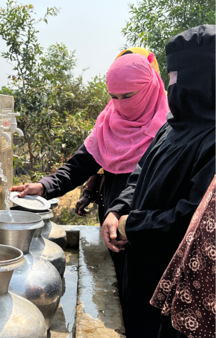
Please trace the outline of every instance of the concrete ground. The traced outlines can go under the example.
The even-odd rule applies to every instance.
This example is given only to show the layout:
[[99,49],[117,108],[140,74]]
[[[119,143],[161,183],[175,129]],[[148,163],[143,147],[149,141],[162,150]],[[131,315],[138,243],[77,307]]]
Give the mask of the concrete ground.
[[[112,260],[108,251],[104,244],[100,234],[100,227],[94,226],[63,226],[67,233],[69,247],[66,252],[67,267],[64,275],[65,287],[65,293],[61,299],[59,307],[50,329],[49,337],[54,338],[125,338],[125,331],[123,323],[120,302],[119,302],[115,271]],[[78,247],[78,250],[73,249]]]

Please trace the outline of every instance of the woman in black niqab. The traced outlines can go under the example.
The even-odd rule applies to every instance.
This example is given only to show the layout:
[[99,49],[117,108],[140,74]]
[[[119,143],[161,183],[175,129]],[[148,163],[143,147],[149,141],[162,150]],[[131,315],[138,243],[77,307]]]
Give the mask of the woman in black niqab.
[[[122,215],[129,214],[126,223],[126,235],[130,243],[124,251],[124,259],[121,270],[121,276],[119,281],[122,306],[127,338],[179,338],[184,336],[172,328],[169,317],[162,317],[159,309],[153,308],[149,303],[153,293],[162,275],[184,235],[192,217],[213,178],[215,171],[215,150],[214,146],[215,136],[214,132],[215,124],[215,25],[205,25],[190,29],[172,38],[166,47],[168,73],[170,73],[170,84],[168,90],[168,97],[171,114],[167,122],[158,132],[154,140],[129,178],[128,186],[112,204],[107,213],[114,211]],[[102,227],[106,228],[106,219]]]

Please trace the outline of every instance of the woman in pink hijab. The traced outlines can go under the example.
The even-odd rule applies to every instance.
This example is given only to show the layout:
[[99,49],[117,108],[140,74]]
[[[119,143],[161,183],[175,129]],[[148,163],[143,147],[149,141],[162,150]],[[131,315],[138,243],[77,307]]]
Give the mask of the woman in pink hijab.
[[108,72],[106,81],[109,94],[112,98],[104,110],[98,117],[96,124],[92,132],[84,143],[88,152],[92,154],[95,159],[105,170],[116,174],[132,172],[140,159],[149,146],[157,131],[166,121],[166,117],[168,110],[167,98],[164,92],[164,87],[161,79],[157,73],[152,69],[149,62],[145,57],[136,54],[132,55],[128,54],[116,60],[111,66]]
[[84,143],[75,153],[64,166],[60,168],[53,174],[43,178],[37,183],[28,183],[24,185],[12,187],[10,191],[20,191],[19,197],[23,197],[27,194],[36,194],[40,196],[44,196],[49,199],[56,197],[61,196],[86,182],[89,177],[97,173],[101,166],[104,170],[105,181],[103,188],[104,190],[103,211],[101,215],[101,219],[111,203],[126,186],[127,179],[149,146],[158,130],[166,121],[166,117],[169,110],[167,99],[164,89],[164,85],[160,77],[150,64],[154,56],[150,54],[149,58],[136,54],[127,54],[115,60],[107,72],[107,86],[111,99],[105,108],[99,115],[93,130]]

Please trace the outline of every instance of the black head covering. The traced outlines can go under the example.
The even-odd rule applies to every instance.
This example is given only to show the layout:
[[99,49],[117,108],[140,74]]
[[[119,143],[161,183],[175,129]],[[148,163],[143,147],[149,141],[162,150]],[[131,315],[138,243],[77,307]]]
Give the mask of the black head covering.
[[175,129],[179,129],[191,127],[191,124],[196,125],[196,128],[202,128],[204,123],[206,128],[211,127],[215,119],[215,33],[216,25],[201,25],[187,30],[173,37],[166,46],[167,62],[167,68],[168,72],[177,71],[177,82],[169,86],[168,91],[168,99],[173,118],[168,119],[168,123]]

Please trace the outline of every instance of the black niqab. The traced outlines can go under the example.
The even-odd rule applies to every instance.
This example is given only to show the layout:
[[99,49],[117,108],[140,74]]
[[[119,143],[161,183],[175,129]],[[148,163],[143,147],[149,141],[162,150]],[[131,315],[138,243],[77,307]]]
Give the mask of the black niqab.
[[[207,125],[211,126],[215,118],[215,58],[215,25],[207,25],[193,28],[182,33],[172,38],[166,47],[167,61],[167,72],[177,71],[177,83],[168,87],[168,95],[169,105],[174,118],[167,121],[174,128],[190,129],[190,133],[205,126],[205,130]],[[193,128],[190,127],[192,122]]]

